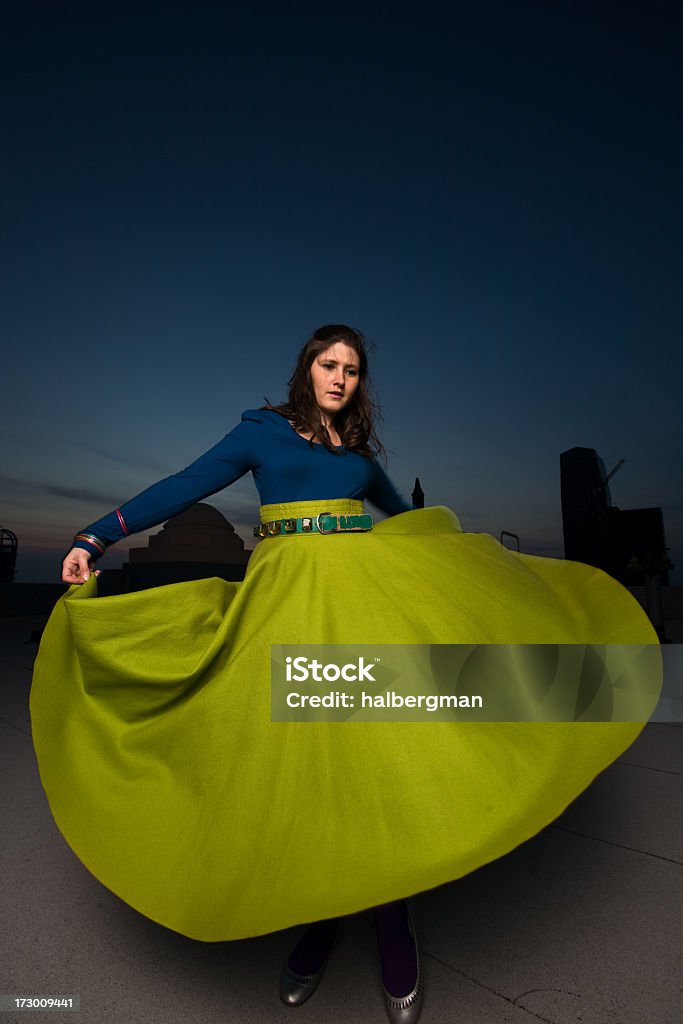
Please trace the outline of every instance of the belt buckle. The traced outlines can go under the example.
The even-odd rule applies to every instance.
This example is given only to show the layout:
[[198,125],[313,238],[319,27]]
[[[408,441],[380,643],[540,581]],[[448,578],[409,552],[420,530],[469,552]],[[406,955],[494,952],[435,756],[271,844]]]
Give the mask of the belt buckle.
[[[339,531],[339,516],[331,513],[319,513],[316,519],[316,523],[319,534],[329,534]],[[328,516],[335,519],[336,523],[334,529],[328,530],[323,529],[321,522],[321,516]]]

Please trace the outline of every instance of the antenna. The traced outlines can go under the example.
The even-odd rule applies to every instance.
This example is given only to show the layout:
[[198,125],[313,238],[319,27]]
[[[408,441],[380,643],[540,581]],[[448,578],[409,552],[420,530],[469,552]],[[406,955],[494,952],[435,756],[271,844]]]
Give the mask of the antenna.
[[606,484],[610,479],[621,467],[625,463],[625,459],[621,458],[618,462],[606,477],[604,483]]

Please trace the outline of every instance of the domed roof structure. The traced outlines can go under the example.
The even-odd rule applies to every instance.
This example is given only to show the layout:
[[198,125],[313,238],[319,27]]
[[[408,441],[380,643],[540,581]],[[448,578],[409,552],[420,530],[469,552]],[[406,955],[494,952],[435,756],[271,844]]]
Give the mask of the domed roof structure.
[[216,527],[229,530],[234,532],[234,528],[221,512],[213,506],[200,502],[167,521],[164,528],[183,528],[187,526],[204,527]]
[[251,553],[245,550],[243,541],[236,532],[234,527],[217,508],[204,503],[197,503],[178,515],[168,520],[160,532],[150,537],[147,547],[134,548],[129,551],[129,562],[206,562],[222,564],[246,564]]

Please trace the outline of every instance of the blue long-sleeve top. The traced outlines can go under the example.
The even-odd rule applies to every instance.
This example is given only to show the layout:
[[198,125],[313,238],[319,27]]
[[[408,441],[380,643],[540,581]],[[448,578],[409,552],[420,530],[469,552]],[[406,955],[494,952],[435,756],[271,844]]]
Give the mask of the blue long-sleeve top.
[[311,443],[298,434],[282,414],[266,409],[250,409],[242,413],[241,422],[213,447],[184,469],[154,484],[112,512],[86,527],[80,532],[94,535],[102,543],[101,547],[82,539],[75,540],[73,546],[85,549],[96,559],[104,549],[127,535],[149,529],[181,513],[195,503],[233,483],[251,470],[263,505],[299,501],[343,498],[366,499],[388,515],[406,512],[412,507],[402,498],[375,459],[348,450],[341,445],[334,454],[319,443]]

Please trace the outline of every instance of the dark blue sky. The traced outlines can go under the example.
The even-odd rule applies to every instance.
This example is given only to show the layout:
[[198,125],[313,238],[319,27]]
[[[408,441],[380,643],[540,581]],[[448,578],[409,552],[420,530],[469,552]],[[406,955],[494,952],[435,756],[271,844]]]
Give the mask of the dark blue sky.
[[[681,38],[671,7],[631,9],[576,4],[304,4],[163,5],[4,4],[2,18],[2,386],[0,523],[20,536],[19,580],[58,579],[59,564],[74,532],[201,454],[237,423],[242,409],[284,399],[295,353],[315,326],[347,321],[377,343],[373,361],[393,479],[408,494],[418,474],[430,504],[450,504],[467,530],[518,533],[523,551],[562,555],[558,454],[574,444],[596,448],[609,469],[622,457],[626,463],[611,481],[613,501],[622,508],[662,505],[675,582],[683,581],[683,501],[680,413],[681,349]],[[209,500],[229,516],[249,545],[259,499],[249,477]],[[108,553],[102,567],[118,565],[122,546]]]

